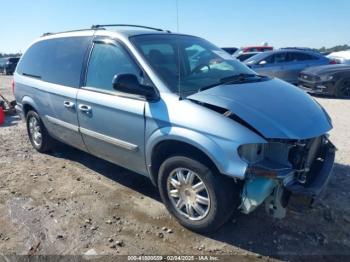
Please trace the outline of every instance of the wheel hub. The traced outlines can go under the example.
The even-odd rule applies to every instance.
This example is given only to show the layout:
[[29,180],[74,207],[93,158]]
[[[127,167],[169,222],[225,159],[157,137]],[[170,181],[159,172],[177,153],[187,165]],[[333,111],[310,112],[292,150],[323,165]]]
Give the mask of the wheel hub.
[[188,169],[184,168],[179,168],[172,171],[168,179],[168,183],[167,187],[170,200],[177,212],[178,212],[185,216],[191,220],[200,220],[204,218],[208,213],[210,208],[210,197],[206,186],[200,177],[194,172]]

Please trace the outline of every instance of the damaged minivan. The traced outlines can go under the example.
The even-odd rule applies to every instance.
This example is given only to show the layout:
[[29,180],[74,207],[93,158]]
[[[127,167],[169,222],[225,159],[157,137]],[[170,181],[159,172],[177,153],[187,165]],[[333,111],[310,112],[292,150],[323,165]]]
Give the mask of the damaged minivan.
[[90,29],[43,35],[30,46],[20,60],[14,76],[14,91],[17,102],[16,108],[26,122],[30,141],[36,150],[43,152],[50,150],[55,139],[148,177],[159,190],[162,200],[169,211],[182,225],[194,231],[205,232],[214,231],[222,225],[236,212],[250,213],[260,206],[265,206],[269,215],[278,218],[283,218],[292,199],[303,199],[297,203],[309,206],[319,197],[330,178],[335,156],[335,148],[330,141],[327,133],[332,129],[331,119],[321,105],[303,91],[283,81],[259,75],[219,48],[202,38],[142,26],[108,25],[97,25]]

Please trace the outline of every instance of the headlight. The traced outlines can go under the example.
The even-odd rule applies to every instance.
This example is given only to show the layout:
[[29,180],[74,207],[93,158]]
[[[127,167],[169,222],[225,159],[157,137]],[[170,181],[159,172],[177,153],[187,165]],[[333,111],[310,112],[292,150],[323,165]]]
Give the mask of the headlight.
[[245,145],[241,145],[238,149],[238,153],[241,158],[246,162],[250,164],[253,164],[262,161],[264,158],[264,144],[247,144]]
[[334,78],[333,77],[332,75],[323,75],[321,76],[320,77],[321,81],[330,81]]

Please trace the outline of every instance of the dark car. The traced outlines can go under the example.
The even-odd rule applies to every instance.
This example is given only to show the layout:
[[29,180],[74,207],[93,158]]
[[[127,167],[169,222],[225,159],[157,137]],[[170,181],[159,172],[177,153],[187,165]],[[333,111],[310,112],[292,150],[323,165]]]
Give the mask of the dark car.
[[342,64],[337,65],[331,65],[315,67],[309,68],[301,72],[299,76],[299,87],[300,87],[310,93],[321,94],[325,94],[330,95],[341,98],[350,98],[350,65]]
[[247,53],[242,53],[236,56],[236,59],[240,60],[242,62],[262,52],[245,52]]
[[231,47],[223,47],[222,49],[231,55],[233,55],[238,49],[239,48]]
[[0,60],[0,72],[6,75],[10,75],[13,74],[16,68],[17,64],[18,63],[20,58],[18,57],[8,57]]

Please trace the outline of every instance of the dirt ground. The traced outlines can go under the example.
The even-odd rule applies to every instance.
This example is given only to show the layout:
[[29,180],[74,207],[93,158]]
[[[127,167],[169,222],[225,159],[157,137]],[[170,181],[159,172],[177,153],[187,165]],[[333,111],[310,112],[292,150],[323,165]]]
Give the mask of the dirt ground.
[[[350,259],[350,100],[317,97],[317,101],[326,108],[333,120],[334,128],[331,134],[331,139],[338,148],[334,170],[334,175],[320,203],[306,214],[290,212],[285,220],[274,220],[266,215],[263,207],[250,215],[237,214],[231,221],[216,233],[208,235],[199,235],[184,229],[170,216],[160,201],[159,195],[148,179],[102,160],[67,146],[59,144],[52,154],[38,154],[31,146],[28,140],[24,123],[16,116],[7,118],[5,125],[0,128],[0,254],[5,259],[13,254],[62,255],[79,255],[86,254],[115,255],[119,254],[130,255],[234,255],[241,260],[275,260],[310,261],[316,254],[320,260],[333,260],[335,255]],[[11,77],[0,76],[0,93],[12,98],[10,87]]]

